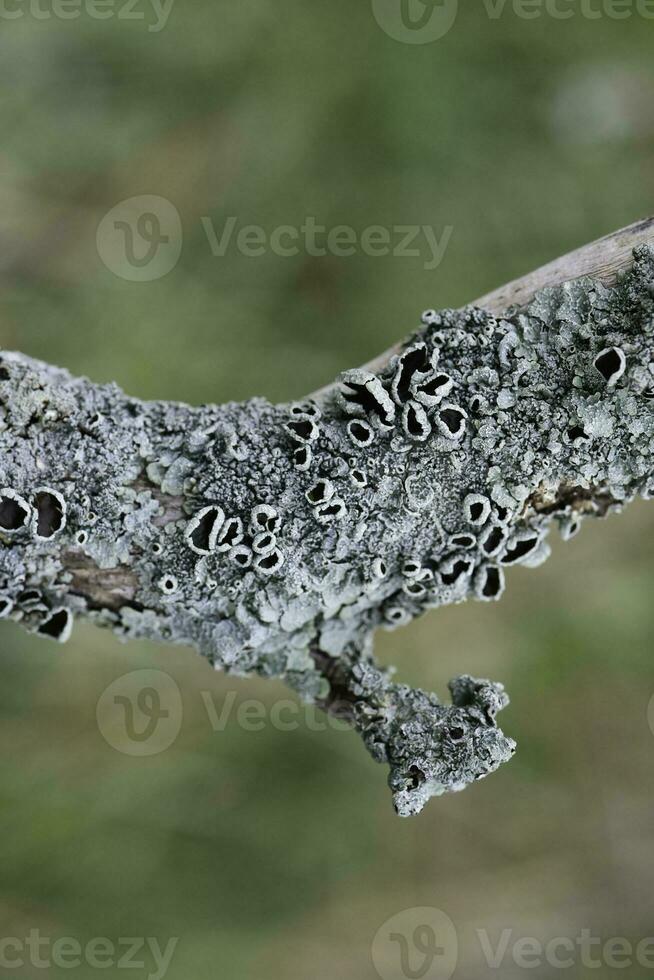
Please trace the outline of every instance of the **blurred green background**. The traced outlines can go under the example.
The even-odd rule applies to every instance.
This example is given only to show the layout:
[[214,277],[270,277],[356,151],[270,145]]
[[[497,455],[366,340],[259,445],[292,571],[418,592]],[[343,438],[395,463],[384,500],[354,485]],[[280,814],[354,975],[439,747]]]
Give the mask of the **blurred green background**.
[[[279,401],[298,397],[384,349],[415,326],[423,308],[462,304],[582,243],[651,213],[654,188],[653,24],[640,16],[522,20],[509,6],[493,20],[481,4],[463,3],[451,32],[431,45],[402,44],[381,30],[368,3],[177,0],[164,29],[151,33],[152,9],[140,0],[144,20],[38,17],[24,4],[21,18],[0,18],[0,343],[102,381],[115,380],[134,395],[207,402],[262,394]],[[489,976],[474,930],[546,940],[581,932],[636,941],[653,934],[654,740],[646,715],[654,687],[652,509],[642,503],[606,522],[587,526],[539,571],[512,571],[503,603],[447,608],[379,641],[380,658],[398,665],[400,678],[445,695],[447,679],[462,671],[504,681],[513,699],[501,725],[520,745],[513,763],[463,794],[433,802],[420,817],[401,822],[392,812],[383,769],[370,761],[355,736],[332,730],[248,731],[234,720],[215,733],[204,701],[260,699],[269,709],[288,693],[281,684],[216,676],[192,651],[145,645],[120,646],[111,636],[80,626],[62,650],[1,624],[1,937],[110,937],[179,937],[168,979],[369,980],[372,938],[385,920],[406,908],[434,905],[448,913],[460,934],[459,980]],[[420,257],[346,257],[212,255],[201,219],[209,217],[219,231],[229,217],[270,230],[312,217],[325,226],[426,225],[454,230],[442,264],[432,272]],[[172,675],[184,694],[184,723],[175,745],[151,759],[129,758],[106,744],[95,721],[96,702],[107,685],[128,671],[154,666]],[[161,195],[179,210],[185,238],[175,270],[155,282],[128,282],[105,266],[96,249],[97,224],[120,201],[138,195]],[[522,970],[508,956],[499,973],[504,978],[561,976],[552,965]],[[50,968],[54,978],[126,975],[118,966],[101,970]],[[607,963],[594,970],[578,962],[563,975],[603,978],[617,973]],[[404,980],[389,957],[384,980]],[[12,976],[43,976],[28,964]],[[652,973],[634,964],[629,978]]]

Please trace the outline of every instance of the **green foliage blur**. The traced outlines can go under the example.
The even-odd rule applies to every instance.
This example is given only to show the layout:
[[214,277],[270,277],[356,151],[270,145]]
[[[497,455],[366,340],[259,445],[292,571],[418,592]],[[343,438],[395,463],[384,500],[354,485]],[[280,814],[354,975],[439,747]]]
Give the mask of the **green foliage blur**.
[[[463,3],[452,31],[433,44],[405,45],[382,31],[368,2],[177,0],[162,31],[149,31],[150,7],[140,0],[145,19],[37,17],[26,1],[15,20],[0,16],[0,343],[102,381],[114,380],[135,396],[205,402],[263,396],[287,401],[320,387],[342,369],[365,361],[416,327],[422,309],[462,304],[582,243],[649,214],[654,187],[653,24],[641,18],[517,18],[510,5],[494,20],[481,4]],[[375,978],[369,948],[379,926],[402,909],[431,905],[447,911],[460,933],[460,980],[489,976],[474,930],[538,937],[577,936],[582,928],[635,941],[652,934],[654,739],[646,714],[654,688],[652,511],[640,503],[620,517],[589,525],[538,571],[512,570],[506,599],[489,607],[471,603],[435,613],[378,641],[381,660],[398,665],[399,678],[445,695],[447,680],[460,671],[504,681],[513,700],[500,722],[520,747],[509,766],[462,794],[436,801],[417,819],[394,817],[384,777],[354,736],[300,722],[297,732],[267,723],[256,732],[232,715],[221,731],[213,731],[206,708],[258,699],[268,712],[289,694],[281,684],[216,675],[193,651],[140,644],[121,646],[113,637],[80,625],[62,649],[0,623],[1,937],[109,937],[179,937],[168,980]],[[232,246],[223,257],[212,255],[205,223],[299,227],[309,215],[327,227],[422,225],[454,229],[441,266],[425,270],[427,256],[245,255]],[[184,721],[175,745],[153,758],[133,758],[111,749],[97,728],[96,703],[109,682],[145,666],[168,672],[183,691]],[[95,245],[97,224],[115,204],[136,195],[161,195],[179,210],[185,235],[180,261],[167,276],[152,282],[127,282],[104,264]],[[114,964],[105,969],[49,967],[51,977],[147,977]],[[616,970],[578,965],[566,975],[604,980]],[[525,975],[509,958],[498,974],[505,980]],[[28,965],[2,974],[32,978],[45,972]],[[561,976],[544,964],[531,977]],[[629,978],[650,975],[633,965]]]

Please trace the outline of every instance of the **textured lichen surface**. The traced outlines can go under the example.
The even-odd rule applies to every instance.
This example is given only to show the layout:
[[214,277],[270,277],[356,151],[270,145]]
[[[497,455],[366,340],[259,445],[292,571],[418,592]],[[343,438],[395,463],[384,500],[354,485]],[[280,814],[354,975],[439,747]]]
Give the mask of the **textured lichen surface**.
[[428,609],[470,598],[498,600],[511,564],[537,565],[547,557],[546,533],[553,520],[569,538],[585,515],[603,516],[636,495],[650,496],[654,453],[654,252],[644,247],[636,251],[633,271],[612,290],[586,279],[542,292],[527,309],[497,317],[476,308],[425,313],[422,327],[379,377],[360,369],[346,373],[322,400],[277,407],[263,400],[196,408],[172,403],[144,403],[17,354],[3,353],[0,369],[0,613],[55,639],[66,639],[75,617],[88,618],[126,638],[139,637],[195,645],[218,669],[283,677],[306,698],[349,716],[375,758],[390,764],[395,806],[402,815],[417,812],[431,795],[461,788],[509,759],[515,745],[496,728],[495,714],[507,702],[502,686],[464,676],[451,683],[453,705],[397,684],[373,663],[371,638],[376,627],[397,628]]

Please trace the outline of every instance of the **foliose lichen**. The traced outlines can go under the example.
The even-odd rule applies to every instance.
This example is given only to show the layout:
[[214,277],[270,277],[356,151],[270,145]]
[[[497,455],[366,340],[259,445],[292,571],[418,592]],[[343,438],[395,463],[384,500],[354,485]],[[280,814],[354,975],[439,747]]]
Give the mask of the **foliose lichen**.
[[400,813],[415,813],[431,795],[461,788],[509,759],[514,745],[496,728],[495,713],[507,700],[501,686],[464,677],[452,683],[453,707],[442,707],[435,696],[396,685],[372,662],[372,636],[377,627],[397,628],[429,609],[471,598],[489,602],[500,598],[511,565],[537,566],[548,556],[547,533],[553,522],[570,539],[585,516],[605,516],[639,494],[648,499],[654,494],[654,253],[645,246],[636,250],[633,270],[613,289],[585,279],[542,291],[529,306],[498,317],[478,308],[426,312],[422,326],[378,375],[362,368],[346,372],[325,399],[275,406],[262,399],[197,408],[181,404],[138,402],[113,385],[101,386],[15,353],[0,356],[0,617],[16,619],[35,632],[63,642],[77,616],[111,628],[120,636],[193,644],[220,670],[284,677],[304,698],[329,705],[345,695],[353,721],[374,757],[389,763],[395,804]]

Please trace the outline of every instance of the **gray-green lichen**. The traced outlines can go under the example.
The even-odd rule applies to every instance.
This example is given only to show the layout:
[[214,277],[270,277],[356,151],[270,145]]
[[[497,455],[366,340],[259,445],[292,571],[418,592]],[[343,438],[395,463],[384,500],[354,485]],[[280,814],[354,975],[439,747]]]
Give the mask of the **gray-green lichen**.
[[18,354],[2,353],[0,368],[0,616],[17,618],[29,629],[63,641],[77,616],[111,628],[122,638],[140,637],[194,645],[220,670],[284,677],[303,697],[331,708],[343,706],[374,757],[390,764],[395,807],[402,814],[415,813],[431,795],[461,788],[509,759],[515,745],[496,727],[495,714],[507,702],[502,686],[462,676],[451,684],[453,706],[442,706],[435,696],[394,684],[372,659],[372,634],[377,627],[395,628],[430,608],[471,598],[487,601],[501,597],[507,569],[516,564],[536,566],[548,556],[546,535],[552,520],[570,538],[585,515],[604,516],[635,496],[654,494],[654,253],[645,246],[636,251],[633,271],[612,289],[586,279],[544,291],[527,307],[499,318],[479,309],[428,311],[421,328],[379,376],[360,369],[345,373],[325,400],[278,406],[262,401],[201,407],[131,400],[113,385],[99,386]]

